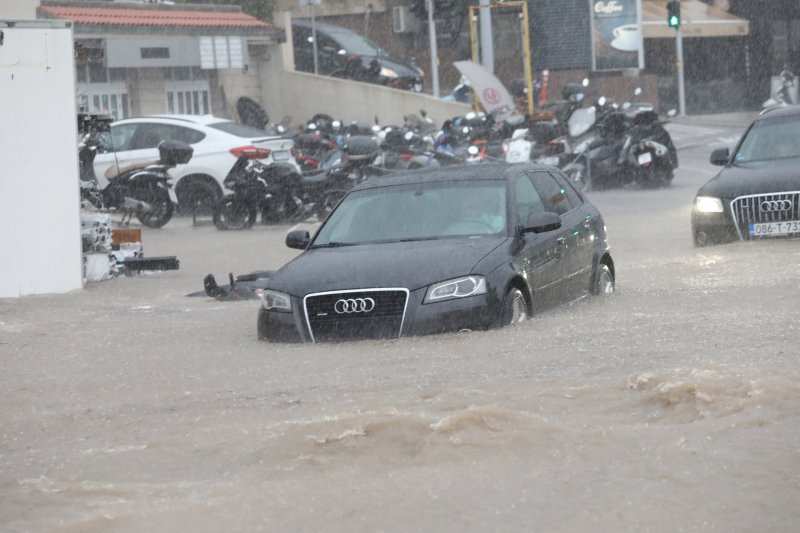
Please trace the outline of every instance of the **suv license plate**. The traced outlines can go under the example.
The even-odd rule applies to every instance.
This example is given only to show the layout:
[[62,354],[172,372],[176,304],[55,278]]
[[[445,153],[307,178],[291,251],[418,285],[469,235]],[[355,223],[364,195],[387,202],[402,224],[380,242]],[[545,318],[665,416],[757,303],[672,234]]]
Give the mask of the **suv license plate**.
[[290,153],[291,152],[283,150],[285,151],[275,151],[271,154],[273,154],[273,159],[276,161],[284,161],[289,159],[290,157]]
[[749,225],[749,235],[759,237],[783,236],[795,233],[800,233],[800,221],[787,221],[785,222],[759,223]]

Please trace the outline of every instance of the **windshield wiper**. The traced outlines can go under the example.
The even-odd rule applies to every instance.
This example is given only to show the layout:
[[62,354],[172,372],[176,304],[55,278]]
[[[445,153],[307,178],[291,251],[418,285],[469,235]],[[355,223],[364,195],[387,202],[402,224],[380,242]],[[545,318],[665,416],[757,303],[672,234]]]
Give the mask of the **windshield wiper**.
[[322,244],[318,244],[310,246],[309,249],[322,248],[333,248],[338,247],[353,246],[359,244],[357,243],[341,242],[334,241]]

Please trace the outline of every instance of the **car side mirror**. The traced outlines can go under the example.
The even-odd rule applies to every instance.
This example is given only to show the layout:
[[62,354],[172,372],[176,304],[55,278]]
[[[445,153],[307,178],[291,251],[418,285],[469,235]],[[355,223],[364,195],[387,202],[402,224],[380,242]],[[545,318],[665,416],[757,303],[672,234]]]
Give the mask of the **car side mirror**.
[[295,249],[305,250],[308,246],[311,240],[310,233],[306,230],[296,230],[288,233],[285,242],[287,247]]
[[561,219],[559,215],[553,212],[544,212],[531,215],[528,219],[526,223],[521,229],[520,233],[540,233],[557,230],[561,227]]
[[718,166],[724,166],[728,164],[730,157],[730,152],[729,148],[718,148],[711,153],[710,160],[710,164]]

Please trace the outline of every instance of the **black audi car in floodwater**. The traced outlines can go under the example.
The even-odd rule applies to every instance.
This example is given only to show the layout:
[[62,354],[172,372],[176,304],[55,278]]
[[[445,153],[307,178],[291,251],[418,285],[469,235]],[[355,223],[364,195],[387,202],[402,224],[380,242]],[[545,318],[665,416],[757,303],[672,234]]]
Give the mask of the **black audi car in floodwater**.
[[711,163],[725,168],[698,190],[692,210],[692,232],[695,245],[700,246],[740,240],[751,240],[800,237],[800,106],[791,106],[763,113],[749,127],[732,153],[727,147],[716,150],[711,154]]
[[261,340],[311,342],[385,338],[497,327],[522,321],[538,309],[586,295],[613,293],[615,285],[614,267],[601,214],[557,170],[528,163],[513,165],[502,163],[405,172],[366,181],[349,192],[312,237],[304,230],[289,232],[285,244],[305,251],[276,272],[270,279],[263,294],[258,317],[258,335]]

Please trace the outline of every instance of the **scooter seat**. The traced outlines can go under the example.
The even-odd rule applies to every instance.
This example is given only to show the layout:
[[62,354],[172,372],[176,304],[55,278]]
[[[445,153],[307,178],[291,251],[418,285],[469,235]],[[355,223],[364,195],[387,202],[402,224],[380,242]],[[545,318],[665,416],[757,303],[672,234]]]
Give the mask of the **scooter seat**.
[[120,175],[135,169],[144,168],[148,166],[160,164],[160,160],[145,160],[141,161],[136,161],[117,167],[112,165],[105,173],[105,177],[108,179],[112,179]]

